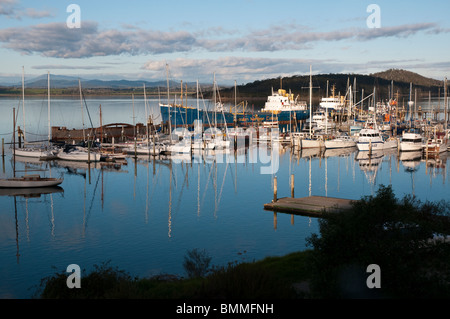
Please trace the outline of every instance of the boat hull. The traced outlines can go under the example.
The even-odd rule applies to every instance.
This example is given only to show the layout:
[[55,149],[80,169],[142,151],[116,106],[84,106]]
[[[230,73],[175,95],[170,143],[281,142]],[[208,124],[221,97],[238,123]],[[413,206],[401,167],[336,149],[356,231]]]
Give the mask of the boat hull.
[[34,179],[22,178],[13,178],[0,180],[0,188],[32,188],[47,187],[56,186],[62,183],[64,179],[50,178],[38,178]]
[[326,141],[325,142],[325,148],[329,149],[344,148],[348,148],[357,146],[355,141],[347,140],[328,140]]
[[73,161],[82,161],[86,162],[91,161],[91,162],[100,161],[101,159],[101,155],[97,153],[92,153],[88,154],[87,152],[75,152],[77,151],[67,153],[62,151],[57,154],[57,158],[62,160]]
[[[219,112],[199,110],[187,107],[175,107],[170,107],[170,122],[173,129],[177,127],[187,127],[192,128],[196,120],[201,120],[204,127],[208,127],[216,125],[222,127],[226,125],[230,127],[234,126],[234,120],[236,115],[236,124],[243,127],[260,124],[266,121],[277,121],[279,125],[284,125],[309,118],[309,111],[305,110],[287,111],[282,111],[277,114],[270,112],[241,113],[235,114],[230,112]],[[168,123],[169,119],[169,107],[166,105],[160,105],[162,123]]]

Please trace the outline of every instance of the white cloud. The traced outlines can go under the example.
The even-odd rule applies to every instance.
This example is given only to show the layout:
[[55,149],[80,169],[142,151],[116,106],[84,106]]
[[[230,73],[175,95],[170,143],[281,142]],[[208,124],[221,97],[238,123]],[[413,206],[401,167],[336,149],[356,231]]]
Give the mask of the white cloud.
[[300,50],[309,49],[313,43],[345,40],[352,41],[366,41],[389,37],[409,37],[419,32],[438,33],[449,32],[432,23],[424,23],[372,29],[367,28],[363,29],[341,30],[325,32],[314,32],[308,29],[303,30],[298,26],[286,26],[254,31],[244,34],[230,32],[221,28],[208,29],[203,32],[192,33],[185,31],[170,31],[148,30],[140,28],[114,29],[101,30],[96,22],[88,21],[83,21],[81,29],[70,29],[63,23],[38,24],[30,27],[23,28],[17,27],[0,30],[0,41],[4,47],[26,54],[36,53],[43,56],[61,58],[83,58],[97,56],[138,55],[192,52],[271,52],[289,50]]
[[0,0],[0,16],[5,16],[9,18],[14,19],[20,20],[24,17],[35,19],[37,19],[54,16],[51,12],[47,10],[37,10],[33,8],[22,8],[17,0]]

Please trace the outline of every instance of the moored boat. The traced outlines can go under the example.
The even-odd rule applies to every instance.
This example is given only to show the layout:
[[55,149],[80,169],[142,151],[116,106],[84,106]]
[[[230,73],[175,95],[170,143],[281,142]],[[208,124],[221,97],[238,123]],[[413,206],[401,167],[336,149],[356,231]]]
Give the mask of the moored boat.
[[418,151],[422,150],[424,142],[423,137],[417,129],[411,129],[402,133],[402,138],[400,142],[400,151]]

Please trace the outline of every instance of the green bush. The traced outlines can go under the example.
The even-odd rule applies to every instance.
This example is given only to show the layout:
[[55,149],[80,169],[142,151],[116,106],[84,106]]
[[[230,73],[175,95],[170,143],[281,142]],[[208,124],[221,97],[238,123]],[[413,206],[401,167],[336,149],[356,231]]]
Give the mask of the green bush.
[[[450,261],[450,242],[432,241],[435,236],[448,236],[450,231],[449,206],[445,202],[435,203],[422,203],[409,195],[400,200],[396,198],[391,188],[382,185],[375,196],[365,197],[355,203],[350,210],[336,214],[331,214],[319,221],[320,235],[314,234],[308,238],[308,244],[313,247],[311,258],[311,282],[312,296],[316,298],[421,298],[450,297],[450,269],[447,265]],[[366,281],[369,275],[365,269],[371,264],[378,264],[381,270],[381,288],[367,288]]]

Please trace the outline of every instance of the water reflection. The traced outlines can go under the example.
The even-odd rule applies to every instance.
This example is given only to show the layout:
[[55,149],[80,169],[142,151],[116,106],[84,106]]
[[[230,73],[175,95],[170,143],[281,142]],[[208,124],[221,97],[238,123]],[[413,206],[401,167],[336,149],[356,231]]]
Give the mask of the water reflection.
[[[17,160],[19,170],[48,170],[52,175],[64,174],[64,183],[57,189],[36,190],[40,197],[22,190],[25,194],[4,190],[0,190],[1,223],[4,240],[0,241],[0,259],[5,262],[0,278],[5,287],[0,287],[0,297],[9,293],[22,297],[26,295],[31,282],[35,283],[55,270],[51,266],[63,268],[74,262],[86,267],[108,260],[141,277],[157,272],[182,273],[182,259],[187,249],[204,248],[212,254],[215,264],[225,264],[235,258],[236,252],[246,250],[249,259],[260,259],[270,255],[280,255],[306,248],[305,239],[319,228],[316,218],[264,211],[263,205],[273,198],[274,176],[278,181],[278,193],[280,197],[291,196],[291,177],[295,179],[295,198],[316,195],[354,199],[373,194],[379,184],[392,184],[396,195],[411,194],[422,200],[439,200],[445,198],[449,187],[446,181],[446,152],[437,158],[426,158],[416,153],[400,153],[394,150],[369,154],[352,149],[333,150],[309,149],[292,149],[288,146],[273,148],[255,144],[236,151],[214,151],[190,155],[149,157],[145,156],[129,157],[123,163],[88,163],[54,160],[48,162]],[[279,157],[279,169],[273,174],[261,174],[260,167],[267,164],[260,161],[274,155],[274,151]],[[10,158],[6,157],[3,167],[5,176],[12,170],[8,165]],[[21,268],[15,267],[20,260]]]

